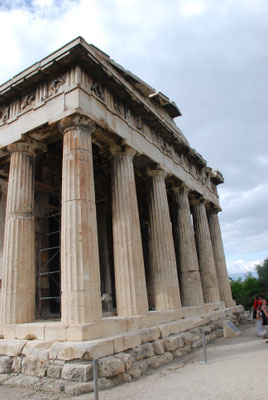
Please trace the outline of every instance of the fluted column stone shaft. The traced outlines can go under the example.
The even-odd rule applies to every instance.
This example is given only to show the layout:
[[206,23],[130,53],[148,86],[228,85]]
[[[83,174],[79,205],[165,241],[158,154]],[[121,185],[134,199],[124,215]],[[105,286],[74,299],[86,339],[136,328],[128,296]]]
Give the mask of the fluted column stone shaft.
[[218,213],[218,210],[213,210],[208,213],[208,220],[209,226],[214,257],[218,279],[221,300],[224,301],[227,307],[230,307],[236,305],[233,299],[228,275],[225,257],[222,239],[219,221],[217,213]]
[[178,242],[180,266],[180,282],[182,302],[183,306],[191,306],[200,305],[204,303],[202,286],[199,267],[194,232],[191,217],[190,207],[188,193],[189,195],[189,190],[185,185],[180,187],[173,187],[175,202],[177,209],[177,222]]
[[6,211],[3,259],[3,276],[2,287],[1,320],[1,324],[12,324],[30,322],[34,321],[35,303],[35,237],[33,212],[34,200],[34,161],[35,157],[33,145],[26,143],[18,142],[7,147],[11,154]]
[[203,201],[199,201],[194,203],[192,207],[193,213],[193,217],[199,262],[203,292],[204,300],[206,303],[219,302],[220,300],[219,288],[215,264],[211,241],[206,210],[205,205]]
[[154,170],[146,172],[151,178],[149,186],[149,203],[150,225],[150,240],[149,244],[150,258],[150,273],[149,284],[152,303],[156,310],[168,310],[177,309],[181,307],[180,293],[174,244],[170,216],[167,196],[165,182],[166,172],[162,170]]
[[89,323],[102,319],[99,263],[95,198],[91,134],[95,129],[95,124],[84,116],[67,117],[59,123],[59,128],[64,135],[63,142],[62,194],[61,233],[61,289],[62,293],[61,300],[61,319],[63,323]]
[[134,150],[128,147],[125,149],[112,148],[112,209],[114,261],[117,313],[118,316],[128,316],[148,313],[148,303],[146,285],[144,264],[139,216],[133,162]]

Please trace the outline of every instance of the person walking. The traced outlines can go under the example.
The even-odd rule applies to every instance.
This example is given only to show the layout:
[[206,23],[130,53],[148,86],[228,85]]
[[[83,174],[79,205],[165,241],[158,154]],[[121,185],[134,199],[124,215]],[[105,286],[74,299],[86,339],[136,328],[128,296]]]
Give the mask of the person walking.
[[[256,308],[256,324],[257,332],[258,336],[266,338],[267,334],[267,329],[266,331],[265,327],[267,324],[266,320],[268,319],[268,313],[267,302],[264,296],[265,295],[259,294],[261,295],[255,296],[255,298],[256,304],[254,304]],[[266,315],[266,311],[267,313],[267,318]]]

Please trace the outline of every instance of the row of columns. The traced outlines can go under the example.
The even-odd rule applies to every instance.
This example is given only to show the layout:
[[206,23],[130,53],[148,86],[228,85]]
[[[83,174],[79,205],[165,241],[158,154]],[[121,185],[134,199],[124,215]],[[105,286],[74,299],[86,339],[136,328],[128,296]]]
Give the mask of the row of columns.
[[[185,186],[173,187],[177,212],[177,220],[180,272],[180,290],[165,181],[166,174],[163,170],[157,169],[147,173],[150,178],[149,195],[150,230],[150,271],[148,281],[148,292],[149,300],[156,310],[170,310],[180,308],[181,303],[185,306],[201,305],[205,302],[217,302],[223,299],[228,307],[233,305],[217,213],[207,214],[204,202],[200,201],[192,205],[193,225],[191,218],[188,188]],[[59,123],[59,128],[63,135],[62,206],[61,245],[61,299],[62,309],[61,318],[63,323],[87,323],[102,319],[98,246],[91,135],[96,125],[88,118],[78,115],[66,118]],[[33,213],[34,191],[34,170],[35,144],[15,143],[8,147],[11,154],[4,243],[1,323],[8,324],[34,321],[35,266],[34,255],[34,222]],[[126,316],[146,314],[148,310],[147,291],[133,162],[134,150],[128,147],[124,148],[115,146],[111,148],[112,160],[112,203],[114,262],[117,310],[118,316]]]

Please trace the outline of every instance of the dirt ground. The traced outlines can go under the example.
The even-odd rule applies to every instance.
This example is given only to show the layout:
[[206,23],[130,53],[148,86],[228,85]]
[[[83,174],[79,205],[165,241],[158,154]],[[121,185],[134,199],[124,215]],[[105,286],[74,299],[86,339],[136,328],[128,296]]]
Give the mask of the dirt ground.
[[[207,347],[207,356],[211,364],[205,365],[199,364],[203,356],[202,351],[195,352],[186,362],[178,361],[155,371],[151,374],[131,383],[121,385],[99,393],[99,400],[138,400],[142,399],[151,400],[233,400],[259,400],[268,398],[267,368],[268,364],[268,343],[263,339],[257,337],[255,328],[251,325],[239,327],[243,333],[240,337],[232,339],[220,339]],[[9,387],[1,384],[0,389],[0,400],[11,400],[26,399],[37,400],[41,399],[58,400],[65,399],[94,400],[94,393],[75,397],[69,397],[62,394],[53,394]]]

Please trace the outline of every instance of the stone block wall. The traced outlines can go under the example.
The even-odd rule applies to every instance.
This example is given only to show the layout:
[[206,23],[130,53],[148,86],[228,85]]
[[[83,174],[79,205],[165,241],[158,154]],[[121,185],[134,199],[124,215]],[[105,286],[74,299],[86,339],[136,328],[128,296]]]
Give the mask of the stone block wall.
[[[4,353],[3,348],[5,347],[5,355],[0,355],[0,384],[12,385],[53,392],[63,392],[69,395],[78,395],[93,391],[93,361],[89,352],[84,351],[86,345],[81,342],[81,358],[75,358],[74,353],[68,349],[63,358],[59,356],[61,347],[67,344],[56,342],[29,341],[23,340],[11,341],[3,347],[0,339],[0,353]],[[202,347],[202,332],[204,328],[207,344],[223,336],[223,322],[226,318],[237,325],[241,318],[241,312],[224,317],[185,331],[158,337],[153,329],[143,335],[141,344],[107,356],[99,358],[99,389],[106,389],[125,382],[130,382],[155,369],[177,360],[183,360],[184,356]],[[71,349],[71,343],[68,348]]]

